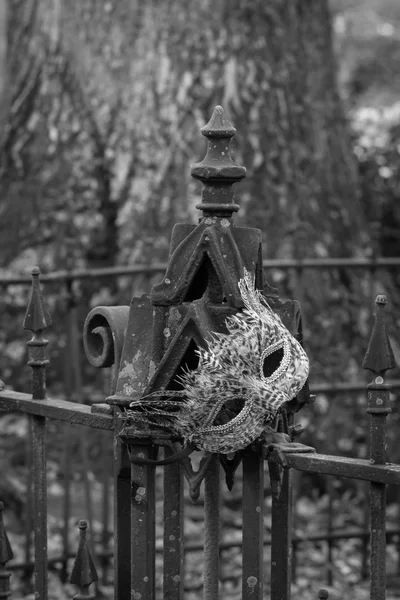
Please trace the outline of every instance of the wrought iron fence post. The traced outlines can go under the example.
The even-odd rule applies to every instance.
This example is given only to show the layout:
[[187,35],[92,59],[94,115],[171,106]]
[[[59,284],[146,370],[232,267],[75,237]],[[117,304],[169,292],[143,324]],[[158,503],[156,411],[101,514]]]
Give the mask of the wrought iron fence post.
[[[33,444],[32,449],[34,500],[33,504],[35,521],[34,545],[35,549],[35,586],[37,597],[41,600],[47,600],[47,489],[45,437],[46,417],[34,415],[32,419]],[[25,329],[32,331],[33,335],[32,339],[28,341],[29,357],[28,365],[32,367],[32,400],[42,401],[46,399],[46,367],[49,361],[45,358],[45,351],[48,341],[43,336],[43,331],[51,325],[51,318],[42,296],[39,282],[40,270],[37,266],[32,271],[32,290],[23,325]]]
[[[377,295],[376,302],[375,324],[363,364],[363,368],[370,370],[374,373],[374,381],[367,386],[368,392],[368,405],[367,412],[370,416],[370,459],[373,464],[382,465],[386,464],[386,417],[391,411],[389,404],[391,387],[384,382],[385,373],[395,367],[394,356],[386,329],[384,314],[384,308],[387,302],[386,295]],[[386,596],[386,484],[371,482],[370,495],[370,527],[371,563],[370,567],[371,579],[371,600],[384,600]]]

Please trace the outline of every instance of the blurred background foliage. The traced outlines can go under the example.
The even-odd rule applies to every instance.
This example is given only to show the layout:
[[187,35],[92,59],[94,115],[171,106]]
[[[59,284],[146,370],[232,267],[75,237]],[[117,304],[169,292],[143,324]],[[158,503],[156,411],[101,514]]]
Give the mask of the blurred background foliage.
[[[175,222],[197,219],[195,204],[200,200],[201,186],[190,178],[189,164],[203,157],[206,143],[199,133],[216,104],[221,104],[238,131],[233,144],[235,160],[247,167],[247,178],[236,187],[239,223],[263,229],[265,258],[400,256],[400,69],[400,3],[396,0],[330,0],[269,0],[134,1],[126,0],[9,0],[0,4],[0,276],[26,274],[34,263],[45,272],[62,269],[153,263],[167,260],[170,231]],[[360,367],[372,325],[373,300],[378,292],[389,294],[390,332],[395,354],[400,358],[400,342],[396,333],[400,324],[399,271],[286,271],[277,269],[266,274],[282,295],[300,299],[304,310],[306,348],[312,361],[311,382],[367,381]],[[108,382],[81,361],[82,373],[74,373],[66,356],[71,347],[83,356],[78,336],[68,337],[71,310],[76,311],[77,332],[90,308],[98,304],[129,303],[132,294],[147,292],[159,276],[46,285],[44,291],[55,321],[51,333],[49,380],[51,393],[87,401],[89,397],[104,398]],[[320,450],[366,456],[365,392],[348,395],[319,395],[314,406],[300,418],[309,426],[303,440]],[[28,390],[29,380],[22,320],[29,290],[17,285],[2,287],[0,341],[2,377],[9,387]],[[396,439],[400,419],[396,410],[390,419],[389,448],[391,460],[400,461]],[[302,483],[301,493],[311,494],[308,482]]]

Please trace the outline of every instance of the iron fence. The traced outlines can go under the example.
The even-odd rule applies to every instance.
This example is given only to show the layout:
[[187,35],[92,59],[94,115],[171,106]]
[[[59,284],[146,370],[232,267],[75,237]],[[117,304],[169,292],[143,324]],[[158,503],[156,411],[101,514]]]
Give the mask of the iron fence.
[[[35,586],[39,598],[47,598],[47,568],[46,447],[45,437],[46,419],[52,419],[112,432],[114,439],[114,553],[108,548],[109,536],[108,525],[110,508],[107,503],[109,478],[105,468],[103,511],[102,552],[96,552],[103,560],[103,580],[107,579],[110,557],[114,555],[114,577],[115,595],[118,599],[154,597],[155,556],[158,551],[164,554],[164,593],[168,598],[183,598],[184,553],[204,549],[205,562],[204,598],[214,600],[218,597],[218,566],[220,552],[234,545],[220,543],[219,484],[219,463],[214,455],[209,456],[196,472],[188,462],[170,464],[164,467],[164,515],[171,515],[165,520],[163,549],[156,549],[154,524],[155,502],[155,466],[131,463],[125,445],[116,435],[120,427],[112,404],[95,403],[91,405],[65,400],[46,399],[46,341],[42,333],[52,324],[39,288],[39,270],[33,270],[32,294],[23,326],[34,334],[28,343],[32,373],[32,395],[7,390],[0,392],[0,409],[30,414],[32,425],[32,453],[33,513],[35,522],[34,555]],[[243,538],[240,544],[243,555],[243,599],[261,598],[263,574],[263,544],[271,544],[271,599],[289,600],[292,568],[299,545],[307,541],[326,541],[331,548],[335,540],[357,537],[362,540],[371,539],[371,599],[380,600],[385,597],[385,563],[386,541],[400,535],[398,529],[385,532],[385,502],[386,486],[400,484],[400,467],[386,463],[385,450],[386,417],[389,413],[389,392],[392,387],[400,387],[400,381],[392,380],[392,386],[384,379],[386,371],[393,367],[383,316],[384,297],[377,299],[377,320],[364,366],[374,373],[373,382],[368,385],[368,413],[370,417],[371,460],[330,456],[273,447],[243,453]],[[330,505],[327,535],[310,536],[306,538],[292,537],[291,470],[365,481],[371,488],[371,527],[362,531],[335,532],[332,525],[333,511]],[[400,258],[375,258],[369,259],[316,259],[262,262],[265,269],[295,269],[300,279],[304,269],[325,269],[348,268],[367,269],[372,276],[378,268],[399,268]],[[187,478],[194,497],[204,476],[205,481],[204,504],[205,541],[203,546],[183,543],[183,474]],[[70,295],[73,280],[105,277],[118,277],[133,274],[157,274],[165,271],[167,264],[86,271],[65,271],[41,276],[44,282],[64,282]],[[80,587],[79,597],[89,597],[89,586],[98,579],[85,536],[87,522],[81,521],[79,525],[81,540],[71,580]],[[68,538],[69,506],[68,433],[66,441],[63,556],[51,560],[50,564],[61,562],[65,577],[70,553]],[[0,582],[3,598],[10,595],[6,563],[13,557],[4,527],[0,523]],[[271,537],[264,537],[264,461],[269,463],[273,492]],[[363,382],[315,385],[313,391],[328,393],[359,391],[365,387]],[[140,444],[129,452],[154,461],[155,451],[153,445]],[[71,337],[76,337],[77,322],[70,302],[68,324]],[[1,280],[2,285],[24,285],[27,278],[14,277]],[[27,542],[26,560],[12,567],[28,569],[30,551]],[[224,465],[232,478],[235,464]],[[318,598],[328,598],[326,591],[320,590]],[[76,351],[69,358],[73,361],[79,360]],[[68,347],[76,349],[76,338]],[[74,400],[83,398],[79,390]],[[131,557],[132,565],[125,558]]]

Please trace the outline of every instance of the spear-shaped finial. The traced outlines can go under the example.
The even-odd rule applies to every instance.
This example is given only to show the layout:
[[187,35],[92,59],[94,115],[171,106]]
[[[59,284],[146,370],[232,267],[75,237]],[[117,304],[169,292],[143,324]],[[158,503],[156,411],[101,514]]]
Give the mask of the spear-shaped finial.
[[326,600],[329,598],[329,594],[327,590],[323,588],[321,588],[318,593],[318,599],[321,600]]
[[10,579],[11,573],[6,570],[6,563],[13,558],[13,554],[3,522],[3,512],[4,506],[2,502],[0,502],[0,598],[6,600],[11,595],[10,584]]
[[231,138],[235,135],[236,130],[227,119],[221,106],[216,106],[208,123],[201,129],[201,133],[208,139],[208,146],[207,153],[203,161],[191,165],[191,175],[195,178],[201,180],[204,186],[202,197],[202,202],[195,207],[202,210],[204,217],[218,216],[223,217],[230,217],[232,213],[238,210],[239,206],[233,202],[234,198],[232,184],[244,178],[247,170],[232,160],[229,146]]
[[385,372],[396,367],[393,352],[386,328],[384,309],[387,303],[387,299],[385,295],[378,295],[375,302],[377,308],[375,314],[375,323],[363,363],[363,368],[372,371],[375,375],[384,378]]
[[46,393],[46,378],[45,369],[49,361],[45,357],[45,351],[48,341],[43,337],[42,332],[52,324],[52,320],[42,295],[39,282],[40,270],[38,267],[33,267],[31,272],[32,278],[32,283],[31,294],[26,313],[23,325],[24,329],[32,331],[33,335],[32,339],[27,342],[29,350],[29,359],[28,364],[32,369],[32,398],[38,400],[45,399]]
[[91,583],[98,581],[98,576],[96,570],[86,539],[86,532],[88,525],[86,520],[80,520],[78,525],[80,532],[80,536],[79,545],[70,579],[70,582],[78,586],[80,591],[74,596],[75,600],[94,600],[94,595],[90,593],[89,588]]

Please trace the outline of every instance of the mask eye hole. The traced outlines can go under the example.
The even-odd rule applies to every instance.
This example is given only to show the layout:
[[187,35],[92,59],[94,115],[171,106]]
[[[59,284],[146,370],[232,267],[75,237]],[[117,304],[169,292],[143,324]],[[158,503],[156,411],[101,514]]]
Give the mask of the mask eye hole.
[[265,379],[271,377],[280,366],[283,360],[284,356],[284,352],[283,347],[281,347],[270,354],[264,357],[262,364],[262,373]]
[[277,379],[287,370],[290,360],[290,347],[287,340],[281,340],[276,342],[264,350],[260,359],[260,375],[262,379],[267,380],[271,382]]

